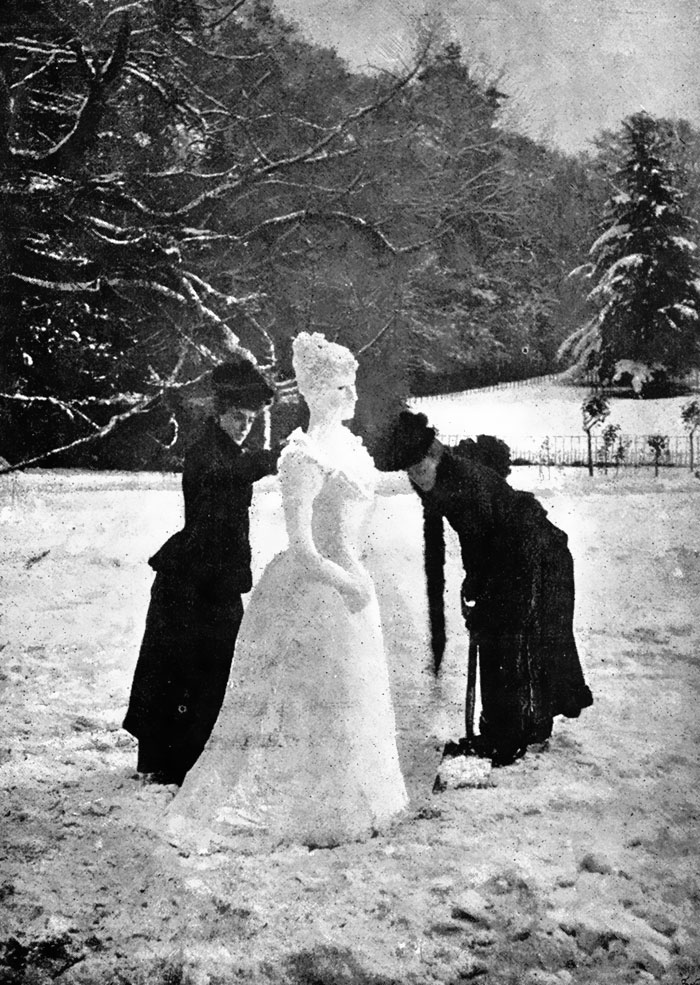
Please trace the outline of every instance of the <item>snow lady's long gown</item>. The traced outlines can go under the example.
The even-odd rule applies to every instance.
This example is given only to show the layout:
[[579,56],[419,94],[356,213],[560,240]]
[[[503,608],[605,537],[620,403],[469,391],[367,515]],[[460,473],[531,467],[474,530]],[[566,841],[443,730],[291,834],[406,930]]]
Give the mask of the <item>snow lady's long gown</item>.
[[[310,845],[329,845],[366,838],[392,820],[408,803],[397,752],[394,716],[378,606],[373,590],[368,605],[353,614],[338,590],[309,576],[299,552],[290,547],[272,559],[251,596],[240,628],[228,690],[213,735],[167,812],[170,839],[201,851],[246,833],[270,838],[273,843],[295,842]],[[344,566],[357,559],[359,535],[374,501],[374,465],[360,440],[344,429],[334,462],[326,461],[303,432],[296,431],[280,459],[279,475],[284,500],[294,496],[294,473],[299,468],[321,469],[324,482],[313,504],[312,532],[319,553]]]

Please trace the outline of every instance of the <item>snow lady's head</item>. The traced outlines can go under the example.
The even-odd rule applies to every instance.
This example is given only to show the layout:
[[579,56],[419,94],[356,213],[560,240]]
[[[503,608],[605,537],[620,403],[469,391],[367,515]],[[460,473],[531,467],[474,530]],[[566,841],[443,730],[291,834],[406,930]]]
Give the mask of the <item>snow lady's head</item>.
[[299,390],[312,411],[318,414],[336,416],[343,420],[352,419],[357,396],[355,387],[357,360],[346,347],[330,342],[320,333],[310,334],[302,331],[293,341],[293,364]]

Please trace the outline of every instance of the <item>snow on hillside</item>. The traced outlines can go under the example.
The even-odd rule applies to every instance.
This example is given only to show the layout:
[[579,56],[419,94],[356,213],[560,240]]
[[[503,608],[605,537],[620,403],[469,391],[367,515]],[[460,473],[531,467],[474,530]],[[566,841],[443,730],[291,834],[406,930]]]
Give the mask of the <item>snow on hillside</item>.
[[[520,447],[531,440],[538,445],[547,436],[582,435],[581,403],[591,391],[586,387],[565,386],[549,381],[498,389],[476,390],[438,398],[417,398],[412,407],[425,413],[447,443],[454,443],[462,437],[473,437],[480,433],[497,435],[510,444]],[[605,424],[619,424],[624,435],[684,435],[680,411],[690,398],[683,397],[649,400],[610,398],[611,413]]]

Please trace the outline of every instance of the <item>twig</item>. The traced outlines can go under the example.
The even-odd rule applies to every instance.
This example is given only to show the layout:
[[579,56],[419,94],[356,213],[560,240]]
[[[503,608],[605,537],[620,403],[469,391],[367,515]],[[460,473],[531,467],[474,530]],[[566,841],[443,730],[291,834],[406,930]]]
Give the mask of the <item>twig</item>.
[[376,344],[389,329],[392,325],[396,317],[395,313],[392,314],[379,331],[372,339],[358,350],[357,355],[359,357],[369,350],[374,344]]
[[40,561],[44,558],[49,554],[51,549],[46,549],[46,550],[36,555],[31,556],[25,563],[25,568],[28,569]]
[[35,456],[23,460],[13,465],[0,468],[0,475],[10,474],[41,462],[57,454],[83,446],[105,437],[115,430],[119,424],[136,415],[143,412],[159,398],[160,394],[145,398],[140,404],[121,414],[114,415],[106,425],[91,434],[75,440],[59,447],[54,448]]

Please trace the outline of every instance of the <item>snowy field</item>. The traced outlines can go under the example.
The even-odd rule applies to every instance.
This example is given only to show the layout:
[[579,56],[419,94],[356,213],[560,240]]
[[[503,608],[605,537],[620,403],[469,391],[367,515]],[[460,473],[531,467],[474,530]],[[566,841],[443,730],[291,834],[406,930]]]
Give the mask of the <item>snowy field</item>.
[[[649,471],[588,478],[582,470],[517,469],[510,482],[537,492],[552,518],[568,532],[577,570],[577,638],[595,704],[576,721],[558,720],[548,749],[492,774],[487,788],[430,793],[441,742],[461,732],[466,642],[456,607],[459,570],[455,540],[448,538],[448,648],[443,676],[436,683],[429,669],[418,500],[409,495],[380,502],[366,549],[378,589],[394,687],[402,763],[413,799],[408,817],[390,834],[362,844],[311,852],[302,848],[195,859],[179,855],[158,836],[159,817],[173,791],[140,785],[134,777],[135,742],[120,729],[152,582],[146,559],[181,522],[178,476],[38,472],[1,481],[3,608],[0,639],[4,722],[0,761],[3,861],[0,883],[0,982],[222,985],[226,983],[292,983],[296,985],[418,985],[476,980],[487,985],[555,985],[654,982],[685,985],[700,980],[698,813],[700,525],[700,482],[686,471],[670,470],[655,480]],[[285,540],[276,481],[264,480],[255,496],[252,527],[256,574]],[[493,409],[474,430],[496,431]]]
[[[418,399],[413,402],[414,409],[424,412],[447,443],[455,443],[463,437],[474,437],[480,433],[497,435],[515,449],[538,449],[547,436],[582,436],[581,403],[591,393],[590,388],[558,385],[549,381],[499,389],[479,390],[444,397]],[[610,414],[604,425],[618,424],[622,434],[627,436],[661,434],[680,438],[685,436],[681,418],[681,408],[692,398],[684,396],[669,399],[643,400],[615,397],[609,398]]]

